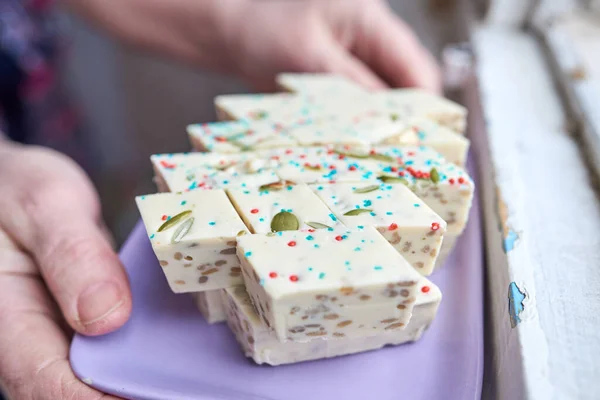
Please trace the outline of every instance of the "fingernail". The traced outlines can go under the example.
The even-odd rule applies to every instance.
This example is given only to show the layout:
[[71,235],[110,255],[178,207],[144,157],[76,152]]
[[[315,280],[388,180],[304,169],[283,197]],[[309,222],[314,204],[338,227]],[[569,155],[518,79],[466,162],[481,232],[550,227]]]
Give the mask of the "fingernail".
[[123,303],[122,293],[114,282],[104,282],[93,285],[86,290],[79,296],[77,307],[78,318],[82,325],[86,326],[102,320],[119,308]]

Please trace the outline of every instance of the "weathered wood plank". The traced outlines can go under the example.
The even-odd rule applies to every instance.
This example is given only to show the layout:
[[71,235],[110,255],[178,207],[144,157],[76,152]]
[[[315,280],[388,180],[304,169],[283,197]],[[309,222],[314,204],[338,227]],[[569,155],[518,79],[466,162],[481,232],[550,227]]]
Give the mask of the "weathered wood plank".
[[[600,336],[596,333],[600,322],[600,208],[576,142],[567,131],[565,113],[546,60],[540,47],[532,35],[509,28],[479,28],[474,31],[473,43],[478,61],[477,70],[479,89],[487,138],[472,138],[480,156],[488,258],[488,294],[494,370],[491,378],[488,370],[486,395],[502,399],[600,399],[600,381],[596,378],[600,367]],[[472,90],[468,97],[471,109],[477,96]]]

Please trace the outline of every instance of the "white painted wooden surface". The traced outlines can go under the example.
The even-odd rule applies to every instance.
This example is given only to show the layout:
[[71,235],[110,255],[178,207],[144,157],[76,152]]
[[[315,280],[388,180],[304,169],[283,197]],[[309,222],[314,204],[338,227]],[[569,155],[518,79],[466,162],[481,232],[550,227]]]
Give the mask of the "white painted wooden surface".
[[600,9],[596,11],[581,11],[563,15],[559,18],[547,20],[540,16],[536,22],[537,31],[548,48],[559,83],[565,94],[569,109],[578,125],[579,132],[587,150],[587,155],[596,171],[600,174]]
[[[483,157],[480,161],[482,176],[488,258],[488,309],[491,328],[492,363],[488,365],[484,398],[515,399],[600,399],[600,336],[598,332],[600,325],[600,206],[591,185],[577,145],[566,129],[566,119],[561,100],[554,86],[550,68],[541,47],[532,34],[502,24],[476,27],[473,42],[478,62],[477,69],[479,93],[473,88],[467,95],[472,110],[476,110],[478,93],[483,109],[482,127],[486,127],[487,137],[475,137],[473,143]],[[509,286],[513,281],[524,296],[516,325],[512,326],[509,314]],[[471,121],[477,125],[477,111]]]

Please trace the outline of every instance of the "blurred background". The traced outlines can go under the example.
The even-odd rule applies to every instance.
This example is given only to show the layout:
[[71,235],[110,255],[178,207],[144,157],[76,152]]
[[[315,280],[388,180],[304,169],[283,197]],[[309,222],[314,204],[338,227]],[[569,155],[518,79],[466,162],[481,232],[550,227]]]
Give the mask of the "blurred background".
[[[119,244],[124,240],[139,217],[133,201],[136,194],[155,192],[149,156],[155,153],[178,152],[189,150],[185,128],[189,123],[215,121],[213,98],[219,94],[248,92],[248,88],[231,78],[204,71],[194,70],[124,48],[105,35],[66,11],[61,11],[60,20],[66,32],[68,51],[61,78],[83,119],[83,143],[94,148],[97,157],[92,161],[97,172],[93,178],[102,198],[105,218]],[[460,10],[459,0],[391,0],[390,4],[415,30],[428,48],[438,57],[445,44],[464,40],[464,29],[457,23]]]

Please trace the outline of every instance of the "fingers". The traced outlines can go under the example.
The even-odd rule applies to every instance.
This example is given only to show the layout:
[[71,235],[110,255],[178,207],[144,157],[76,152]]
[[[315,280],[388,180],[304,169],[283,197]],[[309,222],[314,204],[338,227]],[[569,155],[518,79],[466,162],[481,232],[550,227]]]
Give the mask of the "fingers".
[[328,51],[324,52],[324,62],[323,72],[338,74],[351,79],[365,88],[369,90],[379,90],[384,89],[389,86],[360,60],[352,55],[347,50],[337,43],[331,43]]
[[[15,162],[0,165],[0,190],[4,195],[0,200],[0,226],[31,256],[68,323],[74,330],[87,335],[103,334],[114,330],[123,325],[129,317],[131,309],[131,298],[127,277],[117,256],[113,251],[97,222],[96,207],[96,198],[87,181],[70,162],[47,153],[34,152],[32,158],[29,151],[22,151],[17,170],[11,171]],[[14,182],[14,176],[19,176],[19,182]]]
[[[68,348],[68,340],[55,321],[61,316],[54,308],[42,281],[34,277],[15,273],[21,269],[22,264],[12,264],[12,273],[7,273],[7,268],[0,272],[0,342],[0,385],[9,399],[31,400],[36,399],[58,399],[107,400],[116,398],[105,395],[85,385],[75,377],[67,360]],[[8,248],[3,246],[0,258],[0,265],[6,265],[7,259],[2,256]],[[31,259],[27,261],[21,258],[26,263],[32,263]],[[13,247],[10,251],[18,251]]]
[[49,289],[59,305],[66,319],[73,328],[79,332],[90,335],[103,334],[120,327],[128,319],[131,309],[131,299],[126,275],[118,258],[105,238],[103,233],[92,220],[81,215],[81,218],[70,218],[69,210],[56,208],[37,219],[34,223],[36,233],[34,241],[29,247],[33,254]]
[[375,6],[368,9],[361,21],[359,30],[360,34],[356,35],[354,47],[355,53],[379,75],[385,79],[390,85],[398,87],[420,87],[436,93],[441,93],[442,89],[440,69],[433,57],[422,45],[412,30],[390,10],[386,7]]

